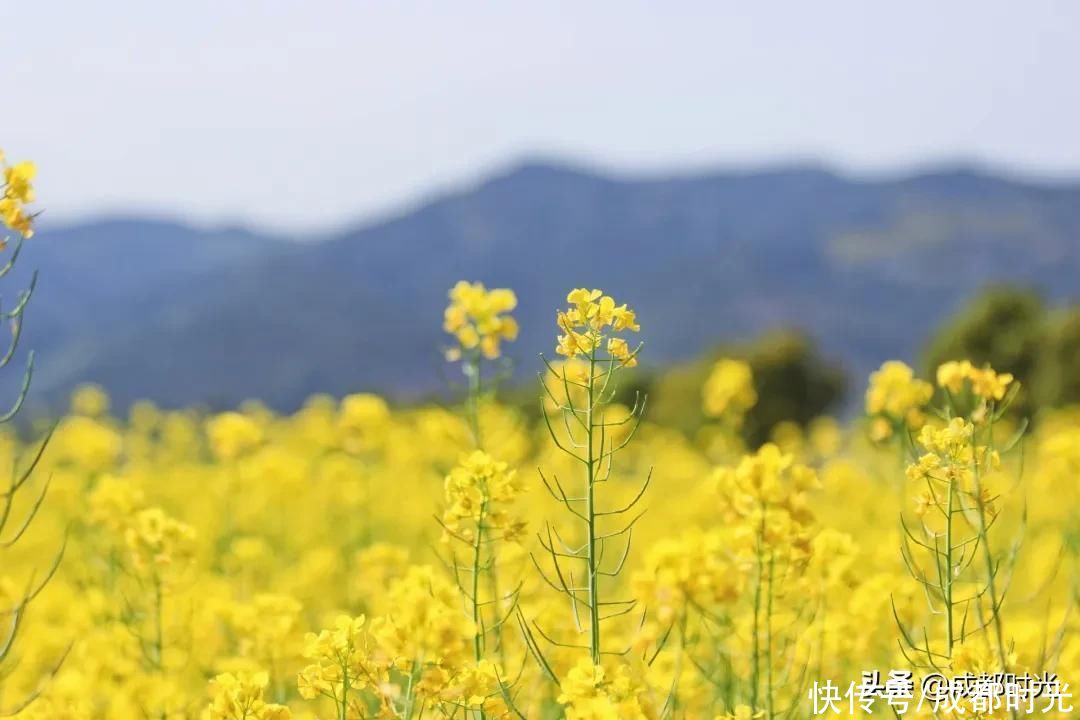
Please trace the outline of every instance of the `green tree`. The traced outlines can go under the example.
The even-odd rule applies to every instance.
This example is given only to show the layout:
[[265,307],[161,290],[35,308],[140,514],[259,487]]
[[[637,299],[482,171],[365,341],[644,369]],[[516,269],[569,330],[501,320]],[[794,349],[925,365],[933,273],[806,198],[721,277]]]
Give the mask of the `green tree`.
[[1080,306],[1074,305],[1050,314],[1046,324],[1045,338],[1037,370],[1032,382],[1032,392],[1038,407],[1060,406],[1080,403]]

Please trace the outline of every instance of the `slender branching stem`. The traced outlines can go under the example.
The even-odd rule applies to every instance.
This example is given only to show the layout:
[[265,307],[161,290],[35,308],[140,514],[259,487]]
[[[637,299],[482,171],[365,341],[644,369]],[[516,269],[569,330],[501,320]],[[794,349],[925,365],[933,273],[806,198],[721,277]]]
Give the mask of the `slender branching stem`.
[[953,652],[954,639],[953,584],[954,575],[953,562],[954,501],[955,493],[955,482],[950,473],[947,490],[945,525],[944,571],[941,576],[947,639],[947,656],[951,659]]
[[775,557],[770,550],[768,564],[767,592],[766,615],[765,619],[766,647],[765,657],[766,667],[766,717],[770,718],[774,717],[773,696],[773,673],[772,650],[773,646],[772,631],[773,602],[774,596],[773,588]]
[[587,383],[587,405],[585,411],[585,419],[587,435],[586,494],[586,507],[588,542],[587,570],[588,574],[588,592],[590,616],[590,646],[593,665],[600,664],[600,614],[598,584],[599,576],[598,572],[595,494],[595,479],[596,463],[594,457],[595,449],[594,444],[595,376],[596,358],[595,349],[589,355],[589,371]]
[[487,503],[482,501],[473,546],[472,585],[471,601],[472,609],[472,619],[475,625],[474,646],[474,659],[479,663],[483,658],[483,634],[481,612],[481,605],[479,595],[480,577],[482,570],[481,556],[483,545],[484,521]]
[[462,366],[468,382],[468,387],[465,410],[467,420],[474,444],[477,449],[483,449],[483,441],[480,420],[480,407],[482,388],[480,360],[479,353],[472,351]]
[[[996,646],[1001,672],[1005,673],[1009,672],[1007,655],[1005,647],[1003,624],[1000,611],[1001,607],[996,579],[997,573],[989,540],[986,503],[983,494],[983,488],[978,458],[976,456],[973,471],[973,486],[977,512],[977,535],[981,546],[987,579],[987,591],[989,596],[991,619],[995,634]],[[1018,717],[1018,709],[1012,708],[1009,715],[1014,718]],[[993,425],[991,424],[989,432],[992,443]]]
[[760,628],[760,617],[762,601],[762,586],[763,572],[762,549],[765,527],[765,508],[763,503],[761,509],[761,521],[755,545],[755,552],[757,569],[755,583],[752,638],[751,695],[751,711],[757,713],[759,696]]

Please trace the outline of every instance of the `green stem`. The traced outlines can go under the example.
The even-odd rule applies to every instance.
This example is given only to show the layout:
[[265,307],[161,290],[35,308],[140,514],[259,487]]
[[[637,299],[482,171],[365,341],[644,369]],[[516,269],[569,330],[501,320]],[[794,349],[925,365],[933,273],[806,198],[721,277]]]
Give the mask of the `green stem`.
[[684,613],[680,619],[679,628],[679,641],[675,651],[675,660],[670,694],[671,704],[671,717],[676,718],[679,707],[678,685],[681,679],[683,660],[683,655],[686,643],[686,623],[687,617]]
[[155,575],[154,584],[155,635],[155,658],[154,658],[156,669],[160,671],[163,667],[164,630],[163,629],[163,595],[160,578]]
[[943,591],[945,607],[947,636],[947,655],[952,659],[954,641],[953,596],[953,518],[954,513],[953,506],[955,492],[954,481],[950,476],[948,483],[948,494],[946,511],[945,570],[943,581]]
[[342,681],[342,692],[341,701],[338,714],[340,720],[346,720],[347,716],[347,699],[350,688],[350,684],[349,669],[348,665],[343,663],[342,672],[343,670]]
[[770,552],[769,557],[768,574],[767,605],[765,622],[766,642],[766,718],[774,718],[773,696],[772,627],[773,603],[773,584],[775,556]]
[[820,630],[819,630],[815,677],[823,677],[824,665],[824,654],[827,638],[826,634],[828,611],[827,592],[822,591],[822,598],[820,616]]
[[475,447],[483,450],[483,445],[479,415],[480,397],[482,390],[480,371],[480,357],[475,351],[470,354],[463,367],[464,372],[468,381],[468,393],[466,401],[466,414]]
[[[979,523],[978,532],[987,574],[987,580],[991,606],[990,606],[1001,672],[1005,673],[1009,672],[1004,642],[1003,625],[999,610],[999,602],[996,583],[996,573],[994,567],[992,552],[990,548],[986,517],[986,508],[983,496],[978,460],[976,455],[973,470],[974,490],[978,512]],[[1014,718],[1018,717],[1018,711],[1014,709],[1010,711],[1010,716]]]
[[[154,580],[154,617],[155,631],[154,647],[155,651],[154,656],[154,667],[159,672],[163,672],[163,658],[164,640],[163,617],[163,594],[161,580],[155,573]],[[159,715],[160,720],[165,720],[167,714],[163,706]]]
[[502,609],[500,600],[498,577],[494,560],[495,556],[493,551],[493,561],[491,566],[488,571],[488,577],[490,584],[491,597],[493,600],[493,607],[497,608],[497,615],[495,625],[492,632],[495,645],[495,650],[502,665],[504,668],[506,663],[505,650],[502,639],[502,623],[500,622],[502,615]]
[[765,526],[765,510],[764,503],[762,503],[762,518],[755,548],[757,567],[754,600],[752,648],[751,712],[756,714],[758,707],[759,679],[759,657],[760,653],[759,642],[759,635],[763,570],[761,550]]
[[593,410],[595,402],[594,393],[596,357],[594,348],[589,356],[589,374],[587,386],[588,394],[586,411],[587,443],[587,485],[586,502],[588,541],[588,591],[590,615],[590,646],[593,665],[598,665],[600,661],[600,632],[599,621],[598,564],[596,542],[595,475]]
[[415,662],[412,668],[411,666],[406,691],[406,698],[405,713],[404,717],[408,719],[412,717],[413,704],[414,700],[413,693],[413,689],[416,673]]
[[[481,504],[473,550],[472,585],[472,618],[475,626],[474,645],[474,659],[478,665],[483,658],[484,650],[481,609],[479,594],[484,526],[487,503],[486,498]],[[468,394],[466,402],[466,413],[475,448],[479,450],[483,450],[483,440],[481,431],[479,405],[482,390],[480,372],[480,355],[474,352],[470,356],[465,366],[465,373],[468,379]],[[481,708],[478,713],[480,720],[484,720],[486,712]],[[494,572],[491,579],[494,583]]]
[[481,503],[480,516],[478,520],[475,539],[473,547],[472,588],[472,616],[475,627],[474,644],[474,656],[477,663],[483,659],[483,632],[481,628],[481,609],[479,597],[479,588],[482,542],[484,527],[483,522],[487,505],[486,500]]

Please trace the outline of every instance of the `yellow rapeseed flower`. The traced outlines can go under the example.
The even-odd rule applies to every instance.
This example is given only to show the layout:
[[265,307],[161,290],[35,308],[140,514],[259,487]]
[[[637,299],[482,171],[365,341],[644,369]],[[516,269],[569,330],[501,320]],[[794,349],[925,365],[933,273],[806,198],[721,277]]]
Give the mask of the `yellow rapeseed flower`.
[[211,419],[207,424],[207,433],[211,449],[215,456],[223,460],[232,460],[252,450],[263,442],[263,429],[254,419],[245,414],[237,412],[225,412]]
[[35,195],[32,182],[36,175],[36,167],[33,162],[23,161],[10,166],[6,165],[3,153],[0,151],[0,165],[3,165],[3,191],[0,195],[0,222],[28,239],[33,234],[32,217],[27,212],[25,206],[35,201]]
[[985,401],[1002,401],[1015,377],[1009,373],[998,373],[988,366],[983,368],[977,368],[969,361],[951,361],[941,364],[937,371],[937,384],[955,394],[961,393],[968,382],[973,394]]
[[459,281],[449,292],[450,303],[444,311],[443,329],[455,337],[459,345],[447,352],[447,357],[451,360],[461,359],[463,351],[477,350],[487,359],[497,359],[501,354],[501,342],[516,340],[519,330],[516,320],[508,314],[516,308],[517,299],[513,291],[505,288],[488,289],[481,283]]
[[758,397],[754,384],[753,373],[749,364],[743,361],[724,358],[715,363],[706,381],[703,391],[703,410],[708,417],[721,417],[730,412],[736,417],[740,417],[757,403]]
[[269,677],[264,671],[255,673],[224,673],[217,676],[210,682],[210,692],[212,700],[207,710],[209,720],[290,720],[291,714],[286,706],[264,702],[264,694],[269,683]]
[[622,366],[633,367],[637,362],[637,351],[631,349],[625,339],[613,335],[624,331],[637,332],[641,329],[636,320],[636,314],[625,305],[616,305],[614,299],[598,289],[577,288],[568,293],[567,298],[570,308],[557,313],[556,322],[563,334],[558,337],[556,353],[571,359],[580,355],[599,360],[593,353],[603,346],[611,359]]

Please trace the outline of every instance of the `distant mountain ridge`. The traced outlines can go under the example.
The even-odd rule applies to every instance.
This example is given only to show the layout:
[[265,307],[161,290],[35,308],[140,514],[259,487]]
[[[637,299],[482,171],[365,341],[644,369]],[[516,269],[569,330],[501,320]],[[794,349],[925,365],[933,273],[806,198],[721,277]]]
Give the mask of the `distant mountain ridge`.
[[242,230],[205,230],[132,218],[41,231],[20,263],[41,268],[41,284],[27,318],[26,344],[37,348],[42,360],[33,398],[56,403],[79,381],[101,381],[121,405],[146,397],[170,406],[202,403],[225,407],[255,396],[283,409],[294,408],[313,392],[343,393],[364,389],[411,396],[440,389],[441,314],[447,288],[462,277],[516,290],[523,338],[512,348],[523,379],[536,370],[536,353],[554,349],[554,312],[571,286],[599,286],[639,310],[647,361],[659,363],[686,358],[721,340],[743,338],[777,325],[801,327],[819,341],[825,354],[842,360],[857,381],[884,358],[911,356],[933,326],[985,282],[1008,281],[1037,286],[1051,301],[1077,297],[1080,286],[1080,185],[1017,181],[961,167],[890,179],[851,179],[821,168],[800,166],[752,172],[719,172],[646,179],[619,178],[564,165],[532,162],[515,166],[471,187],[437,197],[389,218],[335,233],[316,242],[292,243]]

